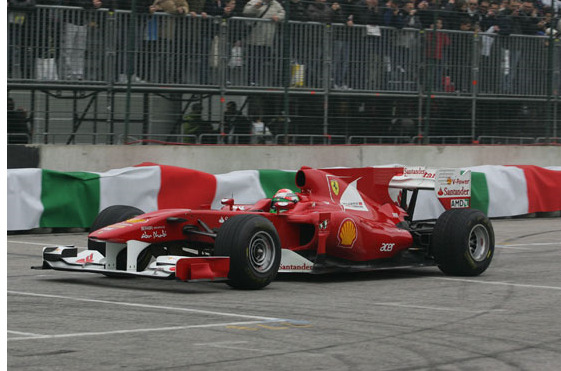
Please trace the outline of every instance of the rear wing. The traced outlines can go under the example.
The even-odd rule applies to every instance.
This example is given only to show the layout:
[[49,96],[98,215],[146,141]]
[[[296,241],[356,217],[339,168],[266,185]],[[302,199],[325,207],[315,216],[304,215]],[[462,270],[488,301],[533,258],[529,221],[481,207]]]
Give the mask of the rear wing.
[[[388,185],[390,193],[394,193],[397,197],[392,197],[412,217],[414,210],[419,190],[434,190],[436,197],[445,209],[458,208],[468,208],[471,204],[471,171],[468,170],[463,172],[459,169],[429,169],[422,167],[404,167],[403,174],[392,177]],[[397,193],[391,191],[393,189],[400,189]],[[408,197],[408,191],[412,192],[411,198]]]

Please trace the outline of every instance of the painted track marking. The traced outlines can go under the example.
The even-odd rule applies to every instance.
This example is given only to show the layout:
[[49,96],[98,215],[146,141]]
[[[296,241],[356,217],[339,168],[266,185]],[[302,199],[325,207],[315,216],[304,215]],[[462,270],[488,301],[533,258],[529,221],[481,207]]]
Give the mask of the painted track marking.
[[440,280],[455,281],[459,282],[476,283],[481,284],[498,285],[528,288],[544,289],[553,290],[557,290],[561,291],[561,287],[553,286],[538,285],[522,284],[508,282],[492,281],[483,281],[467,279],[456,278],[434,277],[434,279]]
[[225,342],[209,343],[197,343],[193,345],[198,346],[210,347],[227,349],[242,350],[254,351],[263,352],[269,353],[272,350],[267,350],[251,348],[247,348],[235,346],[233,345],[237,344],[244,344],[248,342],[246,341],[223,341]]
[[111,301],[95,299],[79,298],[57,295],[23,292],[8,290],[7,294],[27,296],[61,299],[85,302],[107,304],[126,306],[140,308],[161,309],[166,310],[186,312],[220,316],[244,318],[265,321],[279,322],[280,321],[289,321],[291,320],[271,317],[267,317],[251,315],[240,314],[221,312],[210,311],[187,308],[172,307],[168,306],[154,305],[134,303]]
[[[45,335],[35,334],[22,337],[7,338],[7,341],[40,340],[43,339],[50,339],[69,338],[80,337],[99,336],[121,334],[144,333],[151,332],[170,331],[174,331],[197,328],[225,327],[231,325],[247,325],[265,323],[270,323],[275,321],[268,320],[266,321],[251,321],[239,322],[219,323],[184,326],[178,326],[155,328],[120,330],[97,332],[93,332],[71,333],[65,334]],[[11,333],[18,333],[15,331],[7,331]],[[25,334],[20,332],[18,334]]]

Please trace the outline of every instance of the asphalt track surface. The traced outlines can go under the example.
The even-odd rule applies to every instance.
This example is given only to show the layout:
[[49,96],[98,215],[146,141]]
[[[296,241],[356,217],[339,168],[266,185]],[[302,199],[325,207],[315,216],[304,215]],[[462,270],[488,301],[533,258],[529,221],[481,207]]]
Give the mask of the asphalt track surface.
[[436,268],[409,269],[323,276],[282,276],[265,289],[258,291],[236,291],[221,283],[189,283],[143,279],[116,279],[94,274],[29,269],[33,265],[41,265],[41,247],[45,244],[74,244],[79,247],[86,246],[86,235],[82,233],[67,234],[7,235],[7,366],[13,370],[376,370],[561,370],[561,218],[493,220],[498,243],[495,258],[486,274],[474,278],[446,277]]

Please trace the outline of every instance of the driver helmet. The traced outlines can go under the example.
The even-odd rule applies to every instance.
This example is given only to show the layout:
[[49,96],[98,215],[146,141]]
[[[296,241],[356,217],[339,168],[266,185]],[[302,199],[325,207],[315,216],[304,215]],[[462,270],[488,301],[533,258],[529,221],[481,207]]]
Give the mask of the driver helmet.
[[283,188],[285,189],[281,189],[276,192],[273,198],[279,199],[283,199],[288,200],[293,202],[297,202],[299,201],[299,197],[291,190],[287,188]]
[[286,202],[292,202],[296,203],[300,200],[299,199],[298,195],[291,190],[287,188],[285,188],[277,191],[273,197],[273,204],[270,211],[273,213],[277,212],[275,205],[276,202],[281,202],[286,199]]

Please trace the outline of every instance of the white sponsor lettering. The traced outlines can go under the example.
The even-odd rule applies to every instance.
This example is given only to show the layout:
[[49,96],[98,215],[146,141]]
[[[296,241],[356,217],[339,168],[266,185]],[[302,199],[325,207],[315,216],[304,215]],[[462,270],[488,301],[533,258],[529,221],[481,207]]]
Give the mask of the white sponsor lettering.
[[393,249],[395,245],[395,243],[382,243],[382,245],[380,249],[381,252],[391,252]]
[[451,208],[468,208],[469,206],[469,200],[467,199],[454,199],[452,200],[451,201]]
[[312,271],[313,267],[314,266],[310,265],[303,263],[305,264],[297,265],[281,265],[279,269],[282,270],[295,270],[302,271],[300,270],[308,271]]
[[442,188],[443,197],[449,196],[447,197],[454,196],[470,196],[470,188],[466,188],[462,187],[458,189],[451,189],[447,187]]
[[145,230],[141,236],[141,239],[149,239],[153,238],[155,239],[159,238],[163,238],[167,237],[167,233],[166,230],[162,230],[159,234],[158,231],[146,232]]

